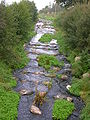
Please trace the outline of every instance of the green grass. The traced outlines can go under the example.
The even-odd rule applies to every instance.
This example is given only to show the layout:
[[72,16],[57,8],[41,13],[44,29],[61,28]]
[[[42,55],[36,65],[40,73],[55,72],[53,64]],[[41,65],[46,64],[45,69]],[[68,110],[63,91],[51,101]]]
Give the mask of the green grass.
[[44,34],[40,39],[39,41],[43,43],[49,43],[54,37],[54,35],[50,34]]
[[53,120],[66,120],[72,113],[74,109],[74,104],[70,102],[69,102],[66,100],[56,100],[53,107],[53,113],[52,114]]
[[0,120],[15,120],[17,117],[17,110],[19,99],[19,95],[13,91],[12,92],[12,87],[16,86],[16,80],[14,80],[12,75],[12,71],[6,64],[1,61],[0,62]]
[[76,96],[81,96],[81,97],[84,101],[86,105],[85,106],[81,113],[81,120],[89,120],[90,118],[90,78],[86,77],[88,78],[84,78],[78,79],[79,78],[74,78],[72,82],[72,85],[69,91],[73,94],[78,95]]
[[69,92],[77,96],[80,96],[80,93],[82,85],[82,80],[81,79],[73,78],[72,81],[72,86],[69,91],[71,91]]
[[[28,63],[29,59],[28,59],[24,50],[24,47],[23,46],[25,41],[23,42],[22,40],[15,48],[14,46],[12,53],[13,51],[14,56],[17,56],[13,58],[13,55],[11,60],[10,62],[7,58],[8,63],[7,64],[3,61],[5,60],[0,60],[0,120],[16,120],[17,118],[18,106],[20,97],[19,94],[14,91],[13,92],[13,87],[15,87],[17,83],[16,82],[16,81],[13,76],[12,73],[14,69],[18,69],[22,68]],[[32,33],[31,37],[33,35]]]
[[51,66],[60,67],[61,63],[57,60],[55,56],[50,55],[46,55],[45,54],[38,56],[38,61],[39,65],[43,67],[47,70],[50,70]]
[[5,90],[1,85],[0,87],[0,120],[16,120],[17,118],[17,110],[18,106],[19,98],[18,94],[17,94],[14,92],[10,90],[10,91]]

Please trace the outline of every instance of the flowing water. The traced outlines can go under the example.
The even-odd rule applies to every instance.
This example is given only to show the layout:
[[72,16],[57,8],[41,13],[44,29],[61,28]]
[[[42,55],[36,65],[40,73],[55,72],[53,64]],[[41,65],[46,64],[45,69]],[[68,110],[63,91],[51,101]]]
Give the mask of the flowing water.
[[[43,43],[40,43],[39,40],[44,34],[49,33],[54,34],[55,32],[53,26],[50,26],[51,22],[49,21],[42,20],[42,21],[37,23],[35,29],[37,33],[35,37],[32,38],[32,39],[28,45],[26,45],[25,50],[28,51],[28,56],[30,59],[30,61],[27,66],[26,66],[22,69],[15,71],[14,75],[18,78],[17,85],[18,86],[14,89],[18,92],[22,91],[20,90],[25,90],[32,91],[33,94],[29,95],[21,95],[21,97],[18,108],[18,120],[52,120],[52,110],[55,99],[53,97],[57,95],[68,97],[72,97],[75,105],[75,109],[71,116],[67,119],[70,120],[79,120],[80,112],[82,109],[84,104],[82,100],[78,97],[71,95],[70,94],[66,88],[66,86],[70,84],[71,82],[71,77],[72,79],[70,68],[71,70],[71,66],[66,59],[66,57],[58,52],[58,47],[57,42],[56,40],[52,40],[51,42],[47,44]],[[68,76],[68,80],[64,81],[61,81],[56,78],[51,78],[47,76],[47,71],[43,68],[38,65],[37,56],[41,54],[55,55],[54,56],[60,61],[64,61],[64,67],[62,67],[62,69],[58,71],[59,74],[63,74],[64,73]],[[37,115],[33,114],[30,112],[30,108],[33,102],[35,95],[35,89],[36,87],[35,82],[38,81],[38,83],[37,90],[41,92],[47,92],[47,97],[46,101],[43,105],[39,107],[42,112],[42,114],[41,115]],[[51,81],[52,79],[52,87],[50,90],[42,83],[45,81]],[[39,74],[36,74],[37,73]]]

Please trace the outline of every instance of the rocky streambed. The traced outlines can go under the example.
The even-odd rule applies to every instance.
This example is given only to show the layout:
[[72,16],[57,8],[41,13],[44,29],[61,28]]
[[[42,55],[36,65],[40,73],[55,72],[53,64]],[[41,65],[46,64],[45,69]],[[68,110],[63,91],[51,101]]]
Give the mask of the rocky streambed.
[[[46,42],[46,44],[39,42],[39,40],[44,34],[49,33],[54,34],[55,30],[54,30],[53,26],[50,26],[51,22],[49,21],[42,20],[37,23],[35,29],[37,33],[35,37],[33,37],[31,41],[25,46],[25,50],[26,50],[28,54],[27,55],[29,59],[30,57],[30,61],[27,66],[26,66],[22,69],[15,71],[14,74],[18,79],[17,83],[17,87],[14,89],[21,94],[21,97],[18,108],[18,120],[52,120],[52,112],[53,106],[55,99],[59,98],[62,99],[64,98],[72,101],[75,105],[75,109],[72,114],[68,119],[69,120],[79,120],[80,112],[82,109],[84,104],[82,100],[78,97],[72,95],[68,92],[68,88],[70,87],[72,77],[71,72],[71,66],[68,62],[65,56],[59,53],[58,50],[58,45],[56,40],[51,40],[51,42],[47,44]],[[38,55],[42,55],[40,54],[45,54],[52,55],[56,56],[56,57],[60,62],[63,61],[64,61],[64,67],[63,67],[59,70],[57,70],[57,74],[65,74],[66,76],[67,77],[63,76],[65,80],[60,80],[56,77],[49,76],[47,71],[43,68],[38,65],[38,61],[37,59]],[[36,89],[36,83],[38,83],[37,86],[37,91],[41,93],[47,93],[45,102],[44,102],[42,106],[39,106],[39,114],[41,115],[34,114],[31,112],[30,112],[32,108],[31,109],[34,99],[35,99]],[[44,84],[45,81],[47,83],[51,81],[52,79],[52,85],[51,89],[47,88],[49,87]]]

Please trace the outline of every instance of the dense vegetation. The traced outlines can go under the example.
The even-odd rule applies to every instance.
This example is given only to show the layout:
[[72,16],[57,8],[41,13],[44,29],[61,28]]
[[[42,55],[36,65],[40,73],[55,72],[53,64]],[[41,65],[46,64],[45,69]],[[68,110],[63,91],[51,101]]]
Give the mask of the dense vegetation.
[[63,99],[64,100],[56,100],[54,105],[53,108],[53,120],[66,120],[68,117],[69,116],[71,115],[73,110],[74,110],[74,104],[73,103]]
[[48,70],[53,66],[61,67],[60,66],[61,64],[56,57],[51,55],[47,55],[43,54],[43,55],[38,56],[38,61],[39,65],[43,67],[47,70]]
[[26,56],[26,54],[23,47],[24,43],[28,41],[32,37],[34,28],[34,25],[37,19],[37,10],[34,3],[27,0],[24,0],[19,3],[14,3],[11,5],[7,5],[7,7],[3,1],[0,4],[0,119],[3,120],[15,120],[17,116],[17,110],[19,98],[19,95],[12,90],[13,89],[11,88],[16,86],[16,81],[12,74],[13,70],[19,68],[23,67],[27,64],[28,60]]
[[[89,87],[90,81],[90,69],[89,71],[90,63],[90,13],[90,4],[86,5],[87,4],[81,4],[83,5],[78,5],[73,8],[66,10],[68,9],[64,10],[60,15],[59,14],[55,22],[56,25],[58,30],[57,33],[57,37],[58,43],[60,46],[60,52],[67,56],[67,58],[72,64],[72,76],[73,74],[72,86],[70,90],[71,93],[77,95],[77,96],[81,96],[84,101],[86,105],[82,112],[81,117],[82,120],[89,120],[90,118],[90,113],[89,115],[90,107],[90,85]],[[79,58],[76,62],[75,57],[79,57]]]
[[43,43],[48,43],[53,39],[54,35],[52,34],[44,34],[40,39],[39,41]]

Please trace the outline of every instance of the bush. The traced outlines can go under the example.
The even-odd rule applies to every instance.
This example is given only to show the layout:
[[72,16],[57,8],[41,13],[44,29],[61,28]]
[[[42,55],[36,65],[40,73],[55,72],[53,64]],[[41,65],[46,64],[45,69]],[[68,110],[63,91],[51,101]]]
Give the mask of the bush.
[[49,42],[53,39],[54,35],[50,34],[44,34],[40,39],[39,41],[44,43],[48,43]]
[[49,56],[44,54],[39,56],[38,57],[39,60],[38,61],[39,65],[43,67],[47,70],[48,70],[52,67],[50,66],[60,67],[60,65],[62,65],[56,58],[55,56],[49,55]]
[[53,120],[65,120],[71,115],[73,110],[74,110],[74,104],[70,102],[69,102],[66,100],[56,100],[53,107],[53,114],[52,112],[53,116],[52,114]]
[[81,5],[76,6],[72,9],[66,11],[60,15],[58,17],[56,20],[58,27],[62,27],[65,32],[65,38],[66,42],[71,49],[79,49],[77,50],[82,51],[82,48],[84,51],[87,47],[89,49],[90,44],[89,40],[90,38],[90,21],[89,23],[90,19],[90,13],[89,15],[90,10],[90,4],[86,5],[83,5],[79,6]]

